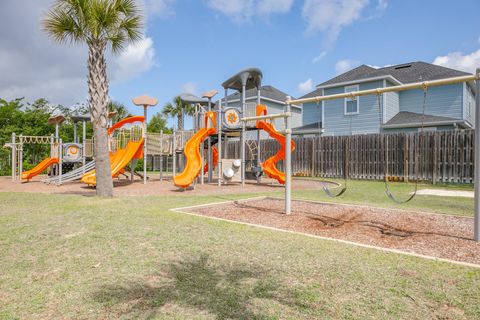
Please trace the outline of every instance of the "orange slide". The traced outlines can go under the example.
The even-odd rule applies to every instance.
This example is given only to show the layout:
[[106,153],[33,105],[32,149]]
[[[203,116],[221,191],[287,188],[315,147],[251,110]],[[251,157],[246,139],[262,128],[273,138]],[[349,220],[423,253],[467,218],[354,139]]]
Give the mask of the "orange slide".
[[59,163],[58,158],[47,158],[43,160],[40,163],[32,169],[28,171],[23,172],[22,175],[22,179],[27,180],[29,180],[34,177],[38,175],[48,168],[50,166],[54,164],[58,164]]
[[[219,155],[218,150],[216,146],[212,146],[211,151],[212,149],[212,160],[213,168],[215,168],[218,164],[218,157]],[[208,171],[208,162],[204,167],[204,173],[205,175]]]
[[[120,174],[124,172],[124,169],[129,163],[132,159],[139,159],[143,157],[143,149],[144,139],[142,138],[139,142],[129,141],[126,147],[122,149],[117,150],[114,154],[110,155],[110,163],[112,178],[116,177]],[[133,117],[127,118],[120,121],[108,129],[108,134],[110,135],[116,130],[123,127],[125,125],[137,122],[144,122],[144,116],[135,116]],[[81,182],[90,185],[96,185],[96,171],[94,170],[82,176]]]
[[[110,159],[111,163],[110,162],[112,178],[117,176],[124,171],[124,169],[129,163],[132,159],[137,158],[141,158],[143,151],[143,144],[144,140],[142,139],[138,142],[129,141],[126,148],[119,150],[113,154]],[[94,170],[86,174],[82,177],[81,182],[90,185],[96,185],[96,171]]]
[[[274,138],[280,143],[281,147],[279,151],[273,156],[268,159],[262,163],[262,167],[264,171],[269,177],[277,180],[281,184],[285,184],[285,173],[278,170],[276,166],[276,163],[284,159],[285,159],[285,146],[286,148],[285,138],[282,134],[275,129],[273,125],[264,121],[257,121],[256,125],[258,129],[262,129],[268,133],[270,137]],[[263,105],[257,105],[256,111],[256,115],[258,116],[267,114],[267,107]],[[291,152],[295,151],[295,145],[294,141],[291,141]]]
[[[216,112],[207,112],[205,119],[206,124],[206,128],[203,128],[196,132],[190,140],[186,144],[184,148],[184,154],[186,158],[186,163],[184,171],[178,175],[173,178],[174,184],[179,187],[186,188],[192,184],[194,180],[199,174],[202,167],[202,161],[200,151],[200,145],[208,136],[216,133]],[[208,127],[208,121],[211,120],[213,124],[209,129]]]
[[[270,136],[275,139],[280,143],[281,147],[279,151],[273,156],[268,159],[262,163],[262,167],[265,173],[270,177],[277,180],[281,184],[285,184],[285,173],[280,171],[276,167],[276,163],[281,160],[285,159],[285,149],[286,145],[284,136],[274,128],[272,124],[262,121],[257,121],[257,128],[262,129],[267,132]],[[294,141],[291,141],[291,147],[292,153],[295,149],[295,145]]]

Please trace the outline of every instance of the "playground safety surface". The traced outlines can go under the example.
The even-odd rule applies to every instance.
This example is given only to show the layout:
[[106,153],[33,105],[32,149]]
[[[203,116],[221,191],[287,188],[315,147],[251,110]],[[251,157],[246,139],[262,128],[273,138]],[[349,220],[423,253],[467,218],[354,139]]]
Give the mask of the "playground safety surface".
[[[189,196],[196,195],[240,194],[245,193],[251,194],[265,192],[279,191],[283,190],[283,186],[271,179],[262,179],[262,184],[258,185],[252,181],[245,188],[238,184],[223,185],[220,190],[216,183],[202,185],[198,183],[194,190],[189,190],[183,191],[173,185],[171,178],[160,181],[158,175],[153,176],[145,185],[142,180],[137,179],[132,183],[127,179],[114,179],[114,196],[163,196],[172,194]],[[88,196],[95,196],[95,189],[78,182],[69,182],[60,186],[43,184],[41,180],[46,178],[46,176],[38,176],[29,182],[12,182],[10,177],[0,177],[0,192],[15,192],[38,193],[65,194],[72,194]],[[293,180],[292,186],[295,190],[318,189],[322,189],[322,183],[318,181],[306,180]]]
[[231,202],[214,205],[203,206],[181,209],[181,211],[207,216],[308,234],[324,237],[349,241],[366,245],[398,250],[411,253],[464,262],[480,265],[480,244],[473,241],[473,218],[464,217],[361,206],[331,204],[297,200],[292,201],[292,215],[284,215],[284,201],[280,199],[270,198]]

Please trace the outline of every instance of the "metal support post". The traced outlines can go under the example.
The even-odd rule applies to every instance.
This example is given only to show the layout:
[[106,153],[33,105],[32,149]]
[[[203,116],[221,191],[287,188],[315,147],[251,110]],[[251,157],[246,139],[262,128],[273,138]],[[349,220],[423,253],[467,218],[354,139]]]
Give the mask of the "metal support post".
[[83,145],[82,152],[82,173],[85,174],[86,155],[86,122],[84,119],[82,122],[82,140],[83,138],[82,145]]
[[18,173],[19,179],[21,182],[21,179],[23,171],[23,142],[22,135],[20,135],[20,140],[21,142],[18,148]]
[[474,177],[474,210],[475,208],[474,217],[474,239],[476,242],[480,242],[480,68],[476,70],[476,75],[477,77],[476,84],[475,125],[475,154]]
[[173,136],[172,141],[173,139],[172,145],[173,143],[173,151],[172,168],[172,177],[175,177],[176,175],[176,130],[174,125],[173,130]]
[[[211,150],[211,140],[210,136],[208,136],[207,141],[207,162],[208,166],[207,179],[208,183],[211,183],[212,181],[213,166]],[[211,98],[208,98],[208,112],[211,112]]]
[[217,115],[218,137],[217,147],[218,151],[218,180],[218,186],[221,186],[222,182],[222,130],[222,119],[223,121],[222,114],[222,101],[220,98]]
[[163,130],[161,130],[160,135],[160,169],[160,181],[163,181],[163,138],[164,140]]
[[[261,162],[260,164],[261,158],[260,152],[261,148],[261,134],[260,130],[257,130],[257,154],[256,165],[257,167],[261,167]],[[261,89],[259,86],[257,89],[257,105],[260,105],[261,103]],[[259,174],[257,177],[257,184],[260,184],[261,182],[261,177]]]
[[[241,183],[243,187],[245,184],[245,159],[246,155],[245,144],[245,140],[246,122],[242,121],[241,142]],[[242,113],[242,117],[245,117],[246,113],[246,101],[245,103],[246,95],[246,86],[244,83],[242,86],[241,99]]]
[[12,146],[12,182],[15,182],[16,180],[16,142],[16,137],[15,133],[12,133],[12,142],[11,140]]
[[285,119],[286,135],[286,147],[285,170],[285,214],[291,214],[291,174],[292,176],[291,167],[291,155],[292,151],[291,144],[292,140],[291,127],[291,116],[289,116],[291,107],[291,102],[290,104],[291,97],[287,96],[286,106],[286,110],[287,116]]
[[144,114],[143,133],[144,138],[143,155],[143,183],[146,184],[147,182],[147,107],[149,106],[145,105],[144,106]]
[[63,165],[63,146],[62,139],[59,139],[58,142],[58,153],[59,165],[58,172],[59,176],[59,180],[58,184],[61,185],[62,183]]

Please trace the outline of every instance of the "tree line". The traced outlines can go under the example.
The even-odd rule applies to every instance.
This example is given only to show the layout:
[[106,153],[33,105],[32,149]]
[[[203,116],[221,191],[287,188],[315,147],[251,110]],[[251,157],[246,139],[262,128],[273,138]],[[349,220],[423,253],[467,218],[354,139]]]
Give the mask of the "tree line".
[[[79,104],[69,108],[64,106],[51,104],[45,99],[41,98],[29,103],[23,97],[8,101],[0,98],[0,175],[9,175],[11,172],[11,148],[4,148],[5,144],[11,142],[12,132],[17,135],[32,136],[49,136],[55,133],[55,127],[48,124],[48,119],[54,115],[62,114],[66,119],[59,128],[59,137],[64,142],[73,142],[74,138],[74,124],[70,117],[73,115],[83,115],[88,114],[88,109],[85,105]],[[27,170],[35,165],[49,155],[49,146],[38,144],[24,145],[24,150],[23,167]],[[147,132],[159,132],[162,130],[166,133],[172,133],[172,128],[167,127],[167,117],[173,114],[168,109],[156,113],[149,121],[147,127]],[[122,119],[132,116],[126,107],[122,103],[116,102],[109,102],[108,107],[108,112],[116,112],[112,119],[113,123],[117,122]],[[91,122],[87,122],[86,138],[91,139],[93,135],[93,131]],[[79,141],[81,141],[82,130],[80,124],[77,132]]]

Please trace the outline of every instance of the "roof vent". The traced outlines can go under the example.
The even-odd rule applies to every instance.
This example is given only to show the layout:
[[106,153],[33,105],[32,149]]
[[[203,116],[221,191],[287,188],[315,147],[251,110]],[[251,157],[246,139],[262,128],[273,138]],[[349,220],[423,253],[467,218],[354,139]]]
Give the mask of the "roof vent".
[[407,68],[409,68],[413,65],[409,64],[403,64],[405,65],[400,65],[394,68],[396,70]]

